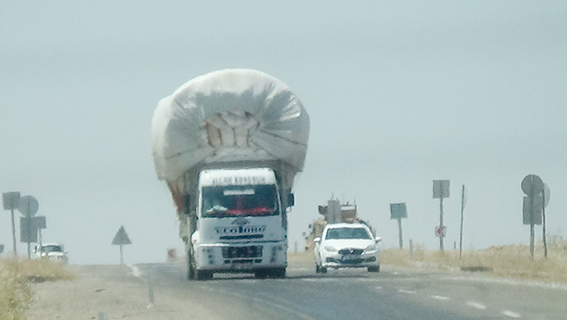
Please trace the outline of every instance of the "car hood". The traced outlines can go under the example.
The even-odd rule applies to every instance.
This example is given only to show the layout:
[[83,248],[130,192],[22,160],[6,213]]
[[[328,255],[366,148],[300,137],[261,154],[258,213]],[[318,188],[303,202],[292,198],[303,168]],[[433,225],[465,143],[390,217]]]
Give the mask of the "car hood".
[[374,241],[370,239],[339,239],[335,240],[325,240],[322,244],[322,246],[332,246],[339,250],[343,248],[356,248],[365,249],[370,245],[375,244],[375,241]]

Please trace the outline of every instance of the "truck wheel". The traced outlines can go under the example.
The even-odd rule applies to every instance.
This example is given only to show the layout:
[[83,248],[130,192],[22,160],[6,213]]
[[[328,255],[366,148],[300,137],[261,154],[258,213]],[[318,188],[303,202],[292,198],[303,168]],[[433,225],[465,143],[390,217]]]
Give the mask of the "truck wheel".
[[273,278],[285,278],[286,270],[286,268],[275,268],[271,270],[270,275]]
[[316,264],[316,271],[315,269],[316,273],[320,273],[321,271],[321,270],[318,264]]
[[195,263],[193,258],[191,252],[188,252],[188,271],[187,276],[189,280],[192,280],[196,278],[195,275]]
[[258,279],[264,279],[266,278],[268,273],[267,270],[263,269],[261,270],[256,270],[254,273],[255,278]]
[[324,273],[323,274],[327,273],[327,268],[325,267],[320,267],[320,273]]

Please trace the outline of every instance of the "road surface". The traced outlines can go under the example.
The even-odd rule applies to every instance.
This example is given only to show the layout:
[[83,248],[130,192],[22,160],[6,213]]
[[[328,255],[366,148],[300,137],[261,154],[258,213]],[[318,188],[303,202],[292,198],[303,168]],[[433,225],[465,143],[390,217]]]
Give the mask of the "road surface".
[[316,274],[312,263],[296,263],[290,265],[286,279],[272,279],[258,280],[249,275],[216,275],[212,281],[185,281],[185,265],[161,264],[139,266],[140,272],[150,276],[154,284],[155,298],[159,300],[159,292],[163,290],[181,296],[217,311],[223,317],[237,319],[419,319],[427,320],[452,319],[567,319],[567,286],[552,286],[491,278],[463,273],[440,273],[422,272],[418,270],[394,268],[385,266],[380,274],[368,273],[363,269],[331,270],[326,274]]
[[99,266],[69,266],[76,269],[79,279],[69,282],[43,283],[34,285],[37,296],[28,313],[29,319],[118,319],[244,319],[248,320],[273,319],[331,320],[338,319],[447,320],[476,319],[567,319],[567,285],[549,285],[487,277],[480,274],[431,272],[424,270],[383,266],[381,273],[369,273],[362,269],[331,270],[326,274],[316,274],[312,262],[291,262],[286,279],[256,279],[250,274],[216,274],[211,281],[187,281],[185,263],[175,263]]

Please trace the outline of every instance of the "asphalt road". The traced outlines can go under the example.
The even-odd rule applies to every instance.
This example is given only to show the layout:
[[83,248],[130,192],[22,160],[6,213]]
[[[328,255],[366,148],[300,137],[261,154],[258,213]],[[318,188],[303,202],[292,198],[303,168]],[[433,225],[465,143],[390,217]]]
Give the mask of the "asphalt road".
[[[156,306],[162,301],[171,297],[208,311],[207,318],[226,319],[302,319],[306,320],[361,319],[421,319],[425,320],[496,319],[567,319],[567,286],[541,284],[492,278],[476,274],[456,273],[438,273],[384,266],[380,273],[369,273],[362,269],[340,270],[331,270],[326,274],[316,274],[311,263],[290,263],[286,279],[256,279],[250,274],[216,274],[212,280],[202,281],[187,281],[183,262],[167,264],[151,264],[131,266],[134,275],[151,284]],[[201,318],[204,314],[193,314],[194,318]]]

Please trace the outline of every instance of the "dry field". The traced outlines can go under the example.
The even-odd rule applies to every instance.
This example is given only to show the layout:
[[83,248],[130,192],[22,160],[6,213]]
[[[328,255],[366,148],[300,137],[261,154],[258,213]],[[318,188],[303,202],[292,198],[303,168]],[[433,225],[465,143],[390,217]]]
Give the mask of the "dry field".
[[447,250],[443,252],[430,250],[425,250],[419,246],[415,247],[412,254],[406,249],[389,249],[382,252],[381,257],[382,263],[391,265],[426,268],[434,270],[447,271],[459,271],[480,272],[501,277],[534,280],[538,281],[567,283],[567,241],[561,237],[551,235],[548,240],[548,258],[544,257],[543,245],[539,243],[535,248],[534,260],[531,260],[529,246],[517,245],[494,246],[483,250],[463,251],[461,260],[458,250]]
[[0,260],[0,320],[21,320],[25,319],[25,312],[31,302],[32,294],[29,284],[31,282],[53,281],[60,280],[72,280],[74,276],[63,268],[63,266],[59,263],[46,260],[27,260],[15,258],[5,258]]

